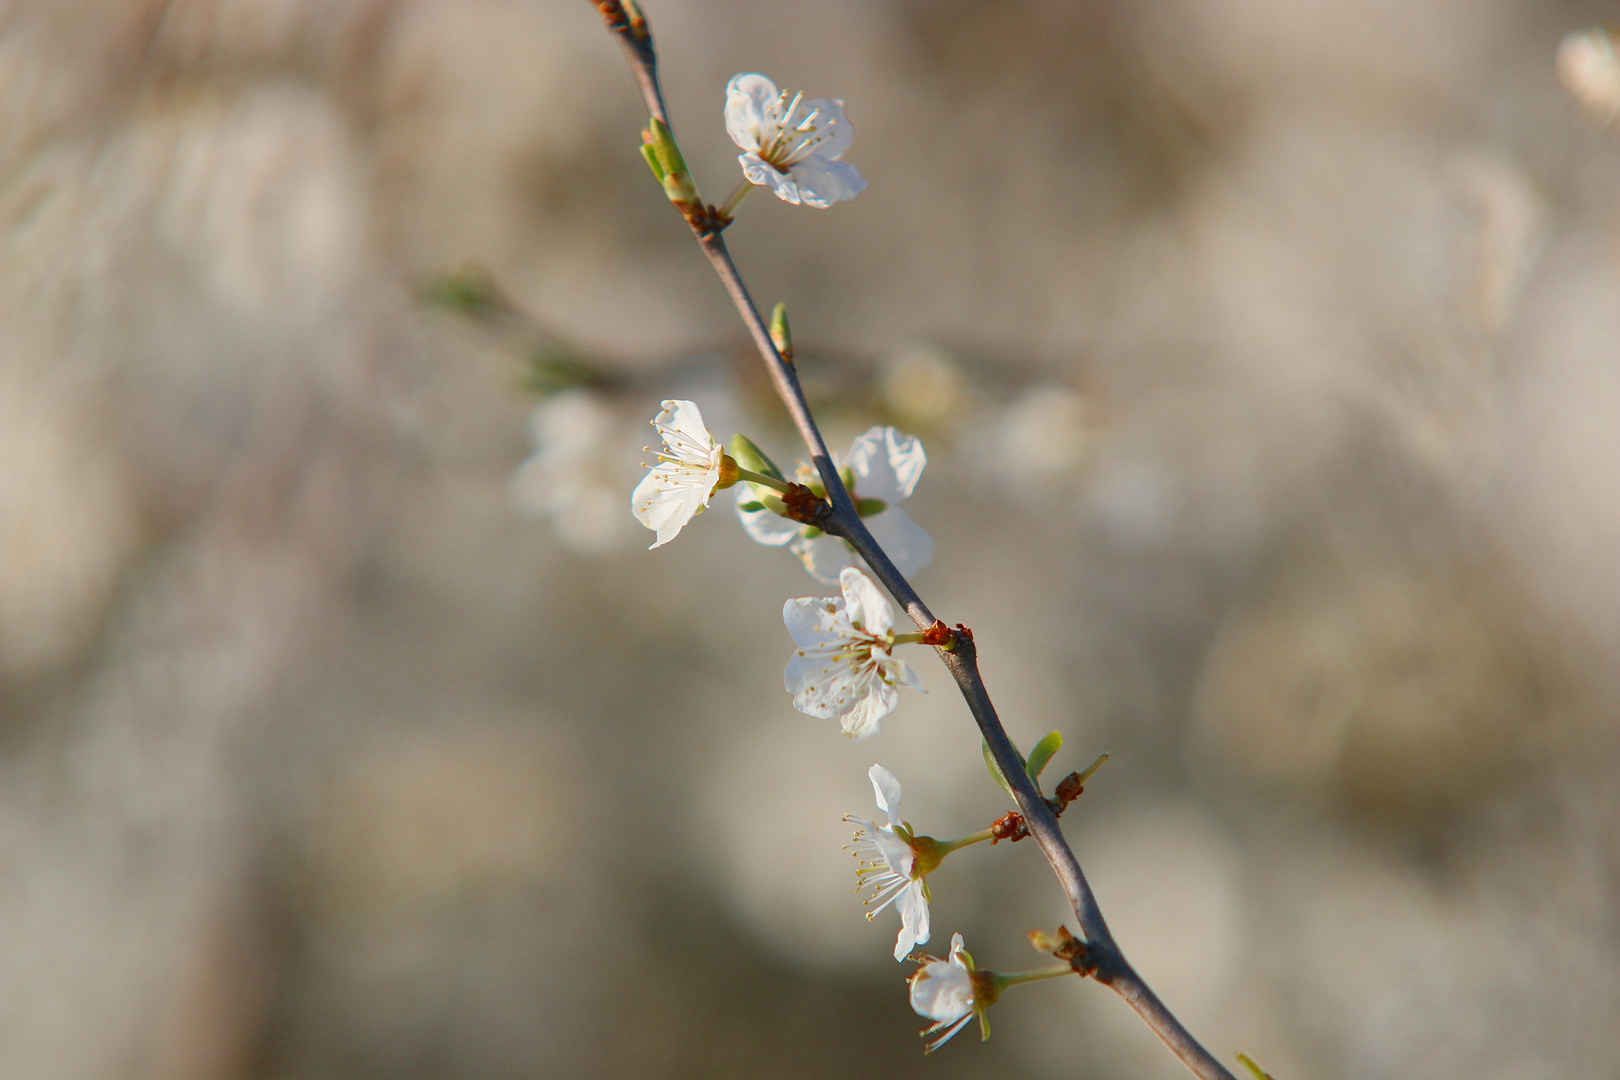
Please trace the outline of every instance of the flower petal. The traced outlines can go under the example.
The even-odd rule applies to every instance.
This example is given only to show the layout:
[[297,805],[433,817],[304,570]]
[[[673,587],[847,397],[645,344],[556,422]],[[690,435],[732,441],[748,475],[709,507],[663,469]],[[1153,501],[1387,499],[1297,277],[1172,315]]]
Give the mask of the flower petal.
[[841,716],[841,726],[844,733],[853,739],[862,740],[877,735],[881,729],[881,720],[896,708],[898,701],[897,691],[880,680],[871,678],[863,696]]
[[802,651],[839,645],[839,636],[825,629],[825,619],[837,612],[838,602],[835,598],[815,597],[791,598],[784,603],[783,614],[784,623],[795,643]]
[[911,881],[902,895],[896,899],[895,905],[901,915],[902,927],[897,938],[895,960],[902,961],[918,945],[927,943],[930,937],[930,921],[928,903],[923,891],[923,882]]
[[934,548],[932,537],[909,517],[903,509],[892,505],[879,513],[863,520],[876,541],[887,553],[903,575],[910,576],[927,565],[931,559]]
[[792,114],[783,120],[783,126],[795,132],[802,131],[805,120],[810,119],[811,128],[803,133],[816,141],[811,154],[828,160],[840,158],[848,149],[853,139],[853,129],[846,115],[844,101],[837,99],[815,98],[801,101]]
[[757,154],[749,153],[738,156],[745,178],[752,184],[769,187],[778,198],[795,205],[801,204],[801,192],[793,171],[783,173],[770,164],[761,159]]
[[869,186],[854,165],[813,154],[790,168],[789,175],[797,185],[799,194],[804,204],[817,208],[828,208],[835,202],[852,200]]
[[893,609],[888,599],[878,586],[857,567],[851,566],[842,570],[838,579],[843,595],[846,615],[852,624],[859,624],[867,634],[881,638],[889,632],[893,625]]
[[684,526],[708,501],[709,489],[701,483],[691,483],[684,480],[685,469],[677,465],[662,463],[650,470],[632,493],[632,508],[635,515],[646,527],[657,532],[657,538],[648,550],[658,547],[674,539]]
[[891,771],[879,764],[874,764],[869,771],[869,778],[873,786],[877,804],[888,816],[891,825],[897,823],[901,805],[902,793],[899,781]]
[[676,399],[662,401],[662,411],[652,420],[664,443],[665,455],[687,463],[706,467],[718,463],[718,446],[705,425],[697,405],[693,401]]
[[923,694],[927,692],[914,668],[905,661],[894,657],[888,657],[880,662],[881,678],[890,685],[904,685]]
[[737,496],[735,503],[737,515],[748,535],[757,542],[767,546],[782,546],[790,543],[802,534],[803,526],[765,509],[743,510],[744,504],[759,500],[761,489],[756,485],[743,483],[736,486]]
[[772,107],[779,99],[778,89],[772,80],[758,73],[739,73],[729,81],[726,92],[725,119],[727,132],[736,144],[746,151],[758,151],[763,140],[774,134],[779,125],[779,117],[774,117]]
[[910,497],[926,465],[926,454],[919,438],[903,435],[891,426],[874,426],[855,440],[845,461],[856,478],[857,491],[862,497],[881,499],[891,504]]
[[915,854],[910,845],[897,834],[892,826],[880,828],[875,835],[874,843],[890,871],[904,881],[909,882],[915,862]]
[[972,982],[964,967],[947,961],[933,960],[921,967],[911,980],[910,1003],[915,1012],[924,1017],[945,1024],[953,1023],[970,1015],[972,1011]]
[[812,577],[827,584],[839,584],[841,570],[857,565],[857,558],[847,543],[840,538],[825,533],[813,538],[807,538],[801,535],[793,541],[790,550],[798,556]]

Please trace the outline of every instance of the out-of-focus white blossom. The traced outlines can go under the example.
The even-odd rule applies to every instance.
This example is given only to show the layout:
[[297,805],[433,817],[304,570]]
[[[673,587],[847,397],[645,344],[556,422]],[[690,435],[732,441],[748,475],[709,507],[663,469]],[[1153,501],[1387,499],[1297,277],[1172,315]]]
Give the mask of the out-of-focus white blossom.
[[894,644],[892,607],[877,585],[853,566],[840,574],[841,597],[806,597],[787,600],[783,610],[783,619],[798,648],[786,667],[783,680],[797,710],[816,717],[840,719],[844,733],[859,740],[878,734],[882,718],[894,710],[898,701],[897,686],[902,684],[925,693],[916,672],[905,662],[890,655]]
[[873,894],[866,902],[868,920],[892,904],[900,913],[902,923],[894,951],[895,960],[903,961],[917,945],[926,943],[930,936],[928,893],[911,841],[911,831],[900,818],[901,788],[895,775],[880,764],[874,764],[869,771],[879,809],[887,815],[887,825],[853,815],[846,815],[844,820],[856,826],[851,852],[858,861],[857,875],[862,888],[872,888]]
[[953,935],[949,960],[929,959],[910,977],[910,1004],[916,1013],[936,1022],[922,1033],[927,1051],[931,1052],[955,1035],[975,1014],[979,1008],[971,956],[967,954],[963,937],[959,932]]
[[1617,53],[1616,31],[1605,28],[1595,28],[1571,33],[1562,40],[1557,53],[1557,67],[1560,78],[1568,92],[1585,108],[1595,116],[1607,122],[1620,113],[1620,57]]
[[1010,403],[1000,423],[999,440],[1002,452],[997,467],[998,471],[1005,469],[1021,475],[1053,476],[1070,471],[1082,463],[1092,449],[1093,433],[1088,422],[1086,402],[1080,394],[1067,387],[1055,384],[1046,384],[1032,388]]
[[622,516],[623,459],[617,451],[622,425],[619,416],[598,395],[587,390],[571,390],[547,399],[535,408],[528,424],[534,451],[514,472],[509,486],[513,507],[530,516],[549,518],[558,537],[569,549],[595,554],[619,546],[631,528]]
[[[856,439],[842,465],[848,487],[866,526],[903,575],[911,575],[930,562],[934,540],[897,505],[911,495],[928,460],[919,439],[902,435],[892,427],[875,426]],[[788,546],[815,579],[830,584],[839,582],[842,571],[858,565],[858,557],[846,541],[770,512],[758,498],[759,490],[752,487],[739,496],[736,509],[746,531],[754,540],[769,546]],[[811,467],[801,463],[797,470],[797,480],[819,491],[819,481]]]
[[884,359],[879,372],[879,388],[886,407],[909,426],[937,427],[958,417],[968,407],[968,390],[958,363],[942,349],[927,344],[914,344],[899,349]]
[[632,494],[632,510],[644,526],[658,533],[651,549],[671,541],[692,517],[704,509],[721,478],[725,454],[704,425],[699,409],[693,402],[684,400],[664,400],[660,413],[652,421],[665,445],[658,460]]
[[825,209],[836,201],[851,200],[868,186],[854,165],[838,160],[850,145],[853,133],[840,100],[823,98],[805,100],[801,92],[790,99],[768,78],[755,72],[735,75],[726,88],[725,122],[729,136],[745,152],[738,156],[745,178],[752,184],[770,187],[781,200]]

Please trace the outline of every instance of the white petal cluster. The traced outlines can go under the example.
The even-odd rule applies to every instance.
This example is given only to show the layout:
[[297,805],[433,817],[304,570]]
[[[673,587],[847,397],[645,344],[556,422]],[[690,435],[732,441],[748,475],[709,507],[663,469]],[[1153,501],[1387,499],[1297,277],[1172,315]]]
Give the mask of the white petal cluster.
[[859,740],[878,734],[881,720],[897,706],[899,684],[925,692],[913,668],[890,654],[894,644],[892,607],[879,588],[862,572],[850,566],[839,575],[842,597],[806,597],[787,600],[783,610],[783,619],[798,648],[785,669],[784,682],[796,709],[814,717],[839,718],[844,733]]
[[974,1014],[976,1005],[973,972],[968,960],[962,934],[953,934],[950,959],[946,960],[930,959],[913,974],[910,981],[910,1003],[916,1013],[936,1022],[923,1032],[927,1051],[932,1052],[958,1032]]
[[652,421],[664,444],[658,460],[632,493],[633,514],[648,528],[655,531],[658,537],[650,547],[655,548],[672,540],[692,517],[706,507],[720,476],[724,453],[704,425],[700,411],[693,402],[685,400],[664,400],[661,411]]
[[[865,525],[902,573],[909,576],[930,562],[934,540],[897,505],[912,494],[927,462],[926,453],[917,437],[903,435],[893,427],[875,426],[855,439],[841,466],[853,480],[850,495],[859,503],[882,502],[882,508],[862,518]],[[858,557],[847,542],[772,513],[758,500],[758,490],[749,485],[738,497],[737,512],[747,533],[757,542],[770,546],[788,546],[814,578],[829,584],[839,582],[841,571],[858,565]],[[810,466],[799,465],[798,480],[808,485],[818,481]]]
[[892,903],[900,914],[902,922],[894,952],[896,961],[903,961],[916,946],[928,942],[930,935],[928,898],[922,877],[913,877],[915,854],[907,839],[909,831],[900,818],[901,788],[894,774],[879,764],[874,764],[869,771],[879,809],[887,815],[887,824],[881,824],[853,815],[846,815],[844,820],[856,826],[851,852],[858,860],[857,875],[863,889],[870,888],[874,893],[866,902],[869,921]]
[[725,126],[733,141],[744,151],[738,158],[747,181],[771,188],[781,200],[824,209],[837,201],[852,199],[868,186],[854,165],[838,160],[850,145],[853,133],[840,100],[821,98],[805,100],[802,93],[789,98],[768,78],[755,72],[735,75],[726,87]]

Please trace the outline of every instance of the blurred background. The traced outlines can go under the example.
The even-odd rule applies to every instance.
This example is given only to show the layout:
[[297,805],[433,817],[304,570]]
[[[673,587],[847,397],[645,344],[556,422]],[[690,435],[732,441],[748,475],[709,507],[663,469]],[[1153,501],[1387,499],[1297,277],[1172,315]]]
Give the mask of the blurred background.
[[[971,719],[934,662],[877,740],[855,744],[789,706],[781,601],[824,592],[787,553],[750,544],[727,495],[656,553],[627,507],[659,398],[692,397],[722,438],[742,429],[790,468],[797,448],[717,283],[635,152],[643,115],[619,51],[583,0],[25,0],[0,6],[0,1065],[12,1080],[633,1077],[1179,1077],[1180,1067],[1107,990],[1075,980],[1010,992],[986,1046],[967,1033],[925,1060],[892,949],[895,918],[861,919],[840,815],[874,812],[865,770],[879,760],[900,775],[916,828],[943,838],[983,827],[1009,807],[984,773]],[[976,629],[987,681],[1019,743],[1063,730],[1054,776],[1114,754],[1064,821],[1127,954],[1216,1054],[1245,1049],[1283,1080],[1552,1080],[1620,1072],[1620,672],[1620,147],[1601,85],[1582,104],[1559,84],[1557,44],[1615,9],[1574,0],[862,0],[646,0],[687,160],[714,201],[739,175],[720,120],[724,82],[741,70],[848,102],[866,194],[823,212],[753,195],[728,237],[762,304],[790,301],[800,362],[836,448],[875,422],[922,436],[931,460],[908,510],[939,542],[917,585],[939,613]],[[980,963],[1006,971],[1041,963],[1022,936],[1067,918],[1039,852],[1027,844],[971,848],[933,876],[935,950],[961,930]]]

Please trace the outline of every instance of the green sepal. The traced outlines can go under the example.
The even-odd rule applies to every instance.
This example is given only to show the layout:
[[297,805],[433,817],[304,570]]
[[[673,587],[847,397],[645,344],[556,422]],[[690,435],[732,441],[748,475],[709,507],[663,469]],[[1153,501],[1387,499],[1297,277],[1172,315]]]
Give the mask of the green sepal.
[[806,525],[803,531],[803,538],[807,540],[814,539],[823,535],[823,531],[817,527]]
[[888,506],[884,500],[873,498],[860,498],[857,503],[857,512],[860,517],[869,517],[881,512]]
[[1026,770],[1032,779],[1038,780],[1042,771],[1062,745],[1063,741],[1060,731],[1053,730],[1041,739],[1031,751],[1026,764]]
[[758,501],[749,500],[738,502],[738,510],[748,513],[760,512],[766,509],[765,505]]
[[[1010,784],[1001,771],[987,743],[981,740],[982,751],[985,764],[992,777],[1005,792],[1016,802],[1016,797]],[[1019,754],[1021,765],[1024,761]],[[1018,754],[1015,746],[1014,753]]]
[[[846,490],[853,492],[855,488],[855,479],[852,470],[849,466],[845,465],[839,469],[839,476]],[[825,498],[825,492],[821,495]]]
[[730,454],[742,468],[786,482],[785,478],[774,462],[750,440],[742,434],[734,434],[727,447]]

